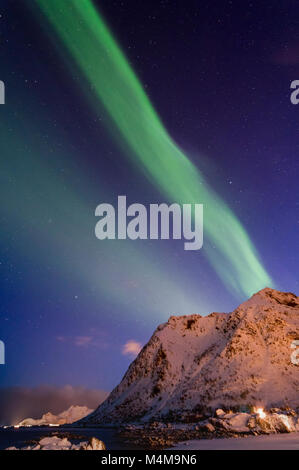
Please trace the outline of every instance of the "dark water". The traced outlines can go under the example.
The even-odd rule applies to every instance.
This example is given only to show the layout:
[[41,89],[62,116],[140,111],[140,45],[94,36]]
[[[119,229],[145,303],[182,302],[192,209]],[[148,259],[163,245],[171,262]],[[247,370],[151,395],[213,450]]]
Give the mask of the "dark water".
[[77,436],[77,439],[68,437],[73,443],[77,443],[80,441],[85,441],[92,437],[96,437],[102,440],[105,444],[108,450],[136,450],[141,448],[136,446],[132,443],[127,443],[119,437],[115,428],[85,428],[81,429],[67,428],[65,427],[60,429],[31,427],[33,428],[5,429],[0,429],[0,451],[8,447],[14,446],[18,448],[30,444],[29,441],[38,440],[42,437],[52,435],[58,435],[65,433],[69,433],[73,436]]

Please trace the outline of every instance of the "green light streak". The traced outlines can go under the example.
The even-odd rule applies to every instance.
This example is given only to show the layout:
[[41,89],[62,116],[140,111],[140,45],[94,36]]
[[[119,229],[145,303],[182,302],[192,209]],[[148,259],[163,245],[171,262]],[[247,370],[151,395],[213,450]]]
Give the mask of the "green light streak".
[[[108,303],[117,316],[156,325],[157,321],[166,320],[169,315],[209,311],[208,303],[203,295],[197,295],[196,283],[188,282],[188,277],[176,269],[175,263],[170,259],[166,266],[161,260],[160,253],[131,241],[107,240],[99,243],[94,234],[94,206],[101,200],[112,200],[113,196],[105,186],[91,184],[89,177],[85,175],[85,168],[72,163],[80,158],[74,154],[73,145],[58,132],[44,127],[48,116],[40,113],[40,108],[34,109],[33,96],[25,96],[21,99],[23,109],[18,111],[17,119],[7,114],[0,128],[1,151],[0,198],[2,202],[0,213],[2,224],[0,244],[4,254],[11,244],[21,266],[35,266],[43,280],[54,275],[59,289],[71,287],[71,292],[65,291],[65,299],[72,297],[74,292],[88,293],[88,297],[95,300],[93,308],[84,313],[105,317]],[[35,276],[27,282],[32,282],[37,290],[39,278]]]
[[[232,211],[210,187],[198,170],[183,151],[177,146],[168,133],[152,105],[141,84],[99,13],[90,0],[73,1],[69,0],[35,0],[51,24],[60,40],[90,84],[95,94],[106,110],[129,150],[128,155],[160,192],[164,194],[170,202],[189,203],[205,203],[204,220],[204,233],[209,242],[203,247],[214,269],[228,288],[243,295],[250,295],[263,287],[272,285],[272,281],[264,268],[246,231]],[[98,112],[98,101],[94,99],[93,104]]]

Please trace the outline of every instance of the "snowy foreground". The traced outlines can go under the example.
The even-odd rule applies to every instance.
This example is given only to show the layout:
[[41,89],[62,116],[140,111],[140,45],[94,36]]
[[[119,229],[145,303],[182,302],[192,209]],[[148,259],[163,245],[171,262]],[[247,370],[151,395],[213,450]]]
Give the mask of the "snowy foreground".
[[220,439],[198,440],[193,440],[179,443],[169,450],[299,450],[299,432],[288,434],[283,434],[252,436],[245,438],[226,438]]
[[[257,408],[254,412],[250,413],[240,412],[235,414],[231,411],[226,413],[221,409],[217,409],[214,416],[208,418],[197,423],[162,423],[156,422],[150,423],[146,426],[130,425],[125,426],[121,433],[122,437],[136,443],[141,446],[160,449],[165,448],[170,448],[180,442],[194,442],[204,446],[214,446],[219,440],[219,446],[233,438],[232,443],[233,449],[235,444],[240,438],[251,439],[256,436],[267,435],[273,435],[276,441],[278,435],[287,435],[298,436],[299,430],[299,417],[298,410],[285,410],[273,409],[265,411],[261,408]],[[242,443],[237,445],[244,445],[243,441]]]
[[104,450],[106,449],[105,445],[102,441],[98,439],[93,437],[89,441],[85,441],[78,444],[74,444],[66,438],[60,438],[56,436],[51,437],[44,437],[34,444],[23,447],[20,449],[15,448],[17,447],[10,447],[5,450],[91,450],[93,451]]

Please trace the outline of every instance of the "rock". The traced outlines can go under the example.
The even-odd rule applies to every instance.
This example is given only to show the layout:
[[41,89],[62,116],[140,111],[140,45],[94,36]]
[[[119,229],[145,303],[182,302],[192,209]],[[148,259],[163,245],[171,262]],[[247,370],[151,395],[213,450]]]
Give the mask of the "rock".
[[257,414],[249,418],[247,425],[249,429],[256,432],[265,434],[276,433],[285,433],[292,432],[297,430],[296,418],[282,413],[276,408],[276,412],[268,413],[262,418]]
[[271,417],[271,415],[266,418],[261,418],[257,415],[255,418],[255,424],[256,422],[255,431],[256,431],[260,434],[266,434],[275,433],[276,431],[275,427],[272,422]]
[[210,422],[217,430],[226,431],[230,431],[230,427],[228,423],[223,419],[215,418],[210,418]]
[[90,450],[95,451],[102,450],[106,450],[106,447],[104,443],[100,440],[94,437],[92,438],[91,438],[87,444],[81,448],[81,450]]
[[247,427],[252,430],[256,428],[257,423],[256,422],[256,418],[255,416],[251,416],[248,421],[247,423]]
[[215,412],[215,413],[217,417],[221,417],[221,416],[225,415],[225,412],[221,409],[217,409]]
[[72,446],[71,442],[66,438],[62,438],[62,439],[56,436],[52,436],[54,437],[46,437],[42,439],[39,441],[40,449],[41,450],[69,450]]
[[244,433],[249,432],[248,421],[250,420],[251,416],[250,414],[246,413],[238,413],[231,415],[227,421],[226,421],[229,426],[231,431],[233,432]]
[[56,436],[52,436],[46,437],[40,439],[39,443],[30,446],[23,447],[20,449],[13,447],[8,448],[5,450],[106,450],[105,444],[100,440],[94,437],[87,442],[82,442],[79,444],[73,444],[66,438],[60,438]]
[[276,413],[271,416],[271,420],[274,427],[277,432],[286,433],[292,432],[296,431],[296,426],[295,426],[293,418],[282,414],[281,414]]
[[205,431],[213,433],[214,431],[215,433],[215,426],[214,428],[213,424],[209,423],[206,423],[201,429]]

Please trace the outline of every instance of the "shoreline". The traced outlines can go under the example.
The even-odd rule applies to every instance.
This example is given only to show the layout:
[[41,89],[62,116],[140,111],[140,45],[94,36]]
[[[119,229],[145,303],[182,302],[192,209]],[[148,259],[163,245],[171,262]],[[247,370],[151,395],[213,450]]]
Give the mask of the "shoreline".
[[[213,416],[194,422],[166,422],[161,421],[126,423],[107,423],[103,424],[89,423],[83,423],[67,424],[53,427],[41,426],[14,427],[0,428],[11,437],[11,441],[19,444],[22,440],[17,438],[23,435],[25,440],[32,436],[31,440],[36,440],[40,436],[67,436],[71,439],[76,440],[80,434],[82,438],[95,437],[104,441],[108,449],[116,449],[163,450],[183,445],[184,450],[189,443],[210,441],[221,441],[220,446],[224,445],[225,440],[232,439],[237,440],[270,435],[274,436],[286,434],[299,435],[299,410],[273,408],[266,411],[260,408],[251,412],[235,412],[217,409]],[[218,448],[219,444],[212,443],[211,448]],[[206,448],[211,445],[205,443],[200,445]]]
[[212,450],[218,451],[219,450],[299,450],[299,432],[293,432],[288,434],[276,434],[253,436],[244,436],[237,438],[208,439],[204,440],[193,440],[183,441],[179,443],[167,450],[175,451],[180,450],[180,451],[195,450],[199,451]]

